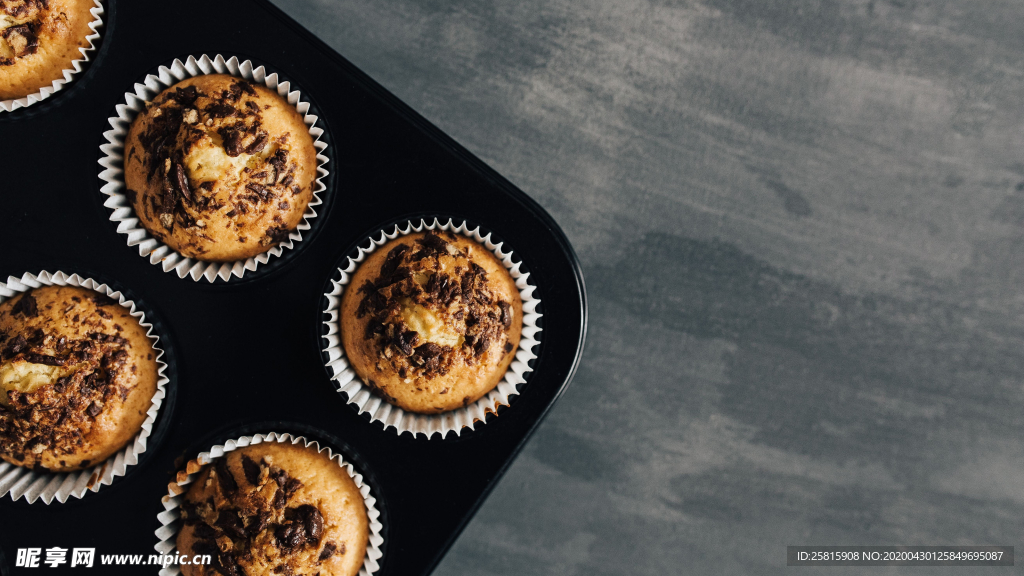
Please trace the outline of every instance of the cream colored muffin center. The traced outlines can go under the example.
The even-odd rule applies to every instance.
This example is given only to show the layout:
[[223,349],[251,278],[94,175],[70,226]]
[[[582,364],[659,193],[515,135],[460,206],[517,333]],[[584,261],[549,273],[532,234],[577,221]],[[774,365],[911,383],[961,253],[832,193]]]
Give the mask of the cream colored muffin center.
[[221,137],[214,132],[208,132],[201,140],[191,146],[184,158],[187,171],[192,181],[196,183],[221,180],[226,178],[230,181],[236,181],[241,179],[244,168],[257,169],[261,165],[263,160],[273,155],[277,151],[277,146],[267,146],[260,153],[254,154],[243,153],[235,157],[231,157],[226,153]]
[[437,315],[433,311],[413,302],[408,298],[402,298],[400,302],[401,306],[401,313],[404,323],[412,330],[417,332],[421,340],[444,346],[458,347],[462,346],[463,336],[451,328]]
[[11,390],[21,393],[31,393],[43,386],[54,383],[58,379],[68,374],[73,370],[63,367],[32,363],[21,359],[6,362],[0,365],[0,402],[6,406],[10,406],[8,394]]

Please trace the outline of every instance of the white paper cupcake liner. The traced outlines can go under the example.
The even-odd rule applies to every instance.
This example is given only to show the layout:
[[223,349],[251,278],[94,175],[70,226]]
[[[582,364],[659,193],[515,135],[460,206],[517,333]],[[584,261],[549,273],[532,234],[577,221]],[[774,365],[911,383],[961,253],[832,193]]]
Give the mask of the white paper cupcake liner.
[[[215,445],[207,452],[200,453],[198,457],[188,462],[184,470],[178,472],[176,480],[168,485],[168,493],[162,500],[165,511],[157,515],[161,527],[155,531],[158,541],[154,550],[165,555],[172,554],[176,547],[176,538],[181,526],[179,508],[189,485],[196,479],[203,466],[231,451],[264,442],[299,444],[307,448],[311,447],[319,453],[326,452],[329,459],[336,461],[354,481],[364,500],[370,532],[360,576],[370,576],[379,569],[378,561],[383,554],[380,548],[383,542],[380,514],[376,507],[376,498],[371,495],[371,489],[351,463],[346,462],[340,454],[335,454],[327,445],[321,448],[317,442],[308,440],[304,437],[283,433],[272,432],[265,434],[257,434],[227,441],[222,445]],[[159,576],[169,576],[180,574],[180,567],[170,565],[159,572]]]
[[109,297],[128,310],[145,330],[152,341],[158,369],[156,390],[146,417],[137,436],[121,450],[103,462],[84,470],[60,473],[36,471],[0,461],[0,497],[9,494],[14,501],[23,497],[30,503],[40,500],[49,505],[53,500],[63,503],[70,497],[81,498],[89,491],[97,492],[101,486],[111,484],[114,478],[125,474],[127,467],[137,464],[139,455],[147,451],[147,439],[151,434],[160,408],[165,398],[167,385],[169,380],[166,374],[167,364],[161,359],[165,352],[158,345],[161,337],[154,333],[152,324],[146,322],[144,312],[137,308],[134,301],[126,299],[122,293],[92,279],[59,271],[54,273],[43,271],[37,275],[26,273],[20,278],[9,277],[6,283],[0,282],[0,303],[14,295],[44,286],[73,286],[93,290]]
[[[534,296],[535,287],[528,282],[529,274],[521,271],[521,262],[513,262],[512,250],[502,251],[502,244],[492,242],[490,233],[482,235],[479,227],[470,229],[464,221],[456,225],[451,219],[442,224],[436,217],[431,224],[424,220],[397,225],[389,232],[385,229],[369,239],[371,245],[367,248],[359,246],[357,256],[348,258],[346,266],[339,269],[339,279],[332,279],[332,290],[326,294],[327,305],[324,311],[330,318],[323,323],[327,326],[326,342],[327,365],[338,391],[347,395],[348,403],[356,405],[361,413],[368,413],[373,421],[382,421],[386,429],[392,426],[400,436],[404,431],[429,438],[438,433],[443,439],[449,430],[459,435],[464,427],[474,430],[477,423],[485,423],[488,411],[496,415],[499,406],[508,406],[510,396],[518,393],[518,385],[525,382],[524,374],[533,370],[528,363],[537,357],[532,350],[539,344],[538,336],[542,329],[537,324],[542,315],[536,312],[541,300]],[[498,258],[508,270],[520,292],[523,315],[522,333],[515,358],[501,381],[492,391],[470,405],[440,414],[418,414],[387,403],[356,375],[346,358],[340,336],[340,306],[343,293],[357,267],[368,255],[387,242],[401,236],[434,229],[439,229],[463,235],[483,245]]]
[[[156,74],[147,75],[143,84],[135,84],[133,92],[125,93],[125,103],[116,105],[117,115],[107,119],[112,129],[103,133],[107,143],[100,146],[102,154],[99,163],[103,168],[98,177],[105,183],[100,191],[109,198],[103,204],[112,210],[110,220],[118,224],[117,231],[126,236],[128,246],[138,246],[140,255],[149,259],[150,263],[161,267],[166,272],[175,272],[181,279],[190,276],[195,282],[203,278],[212,283],[218,278],[227,281],[233,276],[241,278],[246,271],[255,271],[258,265],[267,263],[271,257],[279,256],[302,240],[302,231],[310,230],[310,220],[317,217],[315,207],[322,204],[321,194],[327,189],[323,181],[328,174],[325,166],[329,160],[326,154],[327,143],[320,140],[324,130],[315,127],[318,117],[309,113],[310,104],[302,100],[300,90],[293,90],[290,81],[280,81],[276,72],[268,74],[263,66],[255,67],[250,60],[240,61],[235,57],[226,60],[221,54],[214,57],[203,55],[197,59],[191,55],[183,62],[176,58],[169,67],[161,66]],[[233,262],[205,262],[184,256],[154,238],[142,225],[125,193],[124,170],[124,145],[131,123],[140,111],[163,90],[187,78],[213,73],[228,74],[263,85],[279,94],[301,114],[317,149],[317,174],[312,197],[303,216],[303,220],[287,239],[265,252],[250,258]]]
[[89,25],[92,34],[87,35],[85,39],[89,45],[79,48],[82,57],[71,62],[72,67],[62,70],[63,79],[54,80],[50,86],[41,88],[38,92],[19,98],[0,101],[0,112],[10,112],[22,107],[26,107],[46,99],[62,89],[73,80],[73,77],[83,71],[85,63],[89,61],[96,48],[96,44],[101,36],[99,31],[104,23],[103,17],[105,13],[101,0],[93,0],[95,5],[90,11],[94,19]]

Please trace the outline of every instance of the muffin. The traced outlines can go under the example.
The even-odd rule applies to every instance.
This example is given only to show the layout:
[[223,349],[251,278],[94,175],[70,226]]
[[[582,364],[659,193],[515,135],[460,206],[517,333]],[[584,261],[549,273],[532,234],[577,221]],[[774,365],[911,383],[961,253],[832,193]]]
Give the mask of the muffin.
[[189,78],[162,91],[132,122],[125,144],[125,179],[127,195],[144,227],[157,239],[184,256],[207,262],[228,262],[242,260],[264,252],[285,239],[299,224],[312,195],[317,168],[316,151],[304,119],[293,106],[268,88],[228,75],[214,74]]
[[127,309],[95,291],[73,287],[48,286],[22,293],[0,304],[0,458],[15,465],[58,472],[78,470],[103,461],[125,446],[141,429],[157,386],[157,365],[150,338]]
[[211,555],[212,564],[182,566],[183,576],[290,574],[296,575],[349,576],[357,574],[362,566],[369,535],[365,503],[355,483],[345,470],[324,453],[298,445],[268,441],[230,452],[203,468],[180,504],[183,523],[176,540],[178,552],[184,556]]
[[89,12],[96,4],[91,0],[0,0],[0,100],[21,98],[52,85],[53,81],[63,79],[63,70],[72,68],[72,61],[82,58],[81,49],[90,47],[86,39],[92,32],[89,26],[96,18]]
[[514,280],[493,253],[469,238],[443,231],[404,235],[379,247],[359,266],[342,298],[340,317],[341,339],[348,361],[358,376],[388,402],[409,411],[433,415],[469,405],[494,389],[504,376],[518,347],[522,326],[522,305]]

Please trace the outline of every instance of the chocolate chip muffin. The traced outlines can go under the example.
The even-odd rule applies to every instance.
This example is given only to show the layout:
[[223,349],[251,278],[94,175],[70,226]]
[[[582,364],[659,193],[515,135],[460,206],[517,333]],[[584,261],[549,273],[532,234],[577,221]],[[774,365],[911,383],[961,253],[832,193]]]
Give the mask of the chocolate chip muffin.
[[0,100],[20,98],[38,92],[41,88],[51,86],[54,80],[63,79],[63,70],[72,68],[72,62],[82,57],[81,48],[89,48],[89,43],[86,39],[92,32],[88,25],[95,19],[89,10],[95,6],[93,0],[0,0]]
[[522,304],[514,281],[502,263],[488,249],[463,236],[441,231],[404,235],[378,248],[359,266],[342,298],[340,317],[343,347],[349,362],[361,379],[390,403],[412,412],[434,414],[466,406],[490,392],[501,380],[514,357],[522,330]]
[[297,227],[312,196],[317,167],[316,150],[303,118],[294,107],[270,89],[232,76],[215,74],[189,78],[161,92],[133,121],[125,145],[125,176],[127,194],[143,226],[157,239],[184,256],[210,262],[229,262],[245,259],[267,251]]
[[298,445],[268,441],[230,452],[205,467],[186,494],[181,505],[183,524],[176,541],[178,551],[183,555],[210,555],[213,563],[205,566],[189,565],[182,567],[183,576],[225,575],[290,575],[351,576],[358,573],[363,562],[369,534],[365,503],[355,483],[345,470],[323,453]]
[[0,458],[16,465],[60,472],[77,470],[101,462],[125,446],[140,430],[156,389],[157,365],[150,338],[127,309],[95,291],[73,287],[40,287],[0,303]]

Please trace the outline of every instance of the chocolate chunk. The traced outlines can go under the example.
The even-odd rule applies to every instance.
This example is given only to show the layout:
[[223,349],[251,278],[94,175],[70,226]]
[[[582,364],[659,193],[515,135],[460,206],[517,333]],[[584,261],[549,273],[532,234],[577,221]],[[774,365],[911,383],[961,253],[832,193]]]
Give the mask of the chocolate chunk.
[[239,80],[232,88],[233,90],[236,85],[244,92],[252,96],[256,96],[256,92],[253,86],[248,82],[244,80]]
[[409,330],[407,331],[396,330],[393,344],[408,356],[413,354],[415,344],[420,340],[417,332]]
[[305,531],[307,542],[311,544],[317,544],[323,533],[323,517],[319,510],[314,506],[306,504],[298,507],[295,509],[296,519],[303,524]]
[[214,528],[204,522],[198,524],[198,517],[196,520],[197,523],[193,532],[197,539],[213,541],[216,539],[218,534]]
[[86,410],[89,416],[94,417],[98,416],[102,411],[102,407],[95,402],[92,402]]
[[266,146],[269,140],[268,134],[265,132],[260,132],[252,143],[246,148],[245,152],[249,154],[256,154],[262,151]]
[[488,334],[484,334],[476,341],[473,347],[474,351],[474,356],[479,357],[486,352],[490,345],[490,338]]
[[286,495],[290,498],[297,490],[303,486],[303,483],[296,478],[289,478],[283,487]]
[[409,250],[409,246],[404,244],[400,244],[390,250],[386,257],[384,262],[381,267],[378,285],[382,286],[393,283],[390,278],[395,272],[399,265],[404,254]]
[[507,353],[511,351],[512,351],[513,347],[512,343],[507,341],[506,342],[504,346],[504,351]]
[[8,346],[5,352],[5,356],[11,357],[19,353],[23,350],[28,347],[28,341],[20,334],[8,342]]
[[231,85],[228,89],[224,91],[223,96],[227,100],[233,102],[237,101],[241,95],[242,91],[240,84],[236,83]]
[[232,127],[224,127],[218,130],[218,134],[222,137],[225,151],[230,157],[238,157],[244,150],[242,144],[244,135],[239,129]]
[[420,356],[426,358],[435,357],[441,354],[442,350],[441,346],[431,342],[425,344],[416,348],[415,353]]
[[189,86],[185,88],[176,88],[175,92],[170,94],[170,98],[172,99],[182,106],[187,107],[191,106],[199,96],[198,89],[194,86]]
[[282,226],[272,227],[268,229],[266,235],[272,243],[278,243],[288,239],[291,231],[287,228]]
[[237,484],[227,465],[226,458],[218,458],[214,466],[218,482],[222,491],[226,494],[233,494],[238,488]]
[[512,319],[511,316],[511,307],[509,303],[503,301],[499,301],[498,304],[501,310],[501,321],[503,325],[507,328],[511,326]]
[[271,516],[269,512],[265,511],[260,511],[258,514],[250,518],[246,531],[250,537],[254,537],[267,528]]
[[332,542],[326,542],[323,549],[318,557],[318,562],[322,562],[331,557],[335,553],[337,549],[336,545]]
[[222,529],[227,535],[239,538],[245,538],[246,534],[245,530],[236,510],[220,510],[216,522],[216,526]]
[[448,253],[454,252],[454,247],[449,251],[449,244],[437,234],[432,231],[416,241],[427,249],[429,253],[450,254]]
[[[202,539],[194,542],[192,548],[194,553],[200,555],[204,555],[212,557],[217,557],[220,551],[213,540]],[[209,529],[208,525],[203,524],[203,526],[207,526]]]
[[266,161],[276,169],[278,173],[283,172],[285,166],[288,153],[286,149],[280,148]]
[[284,508],[287,502],[287,498],[285,494],[283,489],[279,488],[275,493],[272,501],[272,505],[275,509],[279,509]]
[[38,315],[38,310],[37,303],[34,297],[31,293],[25,293],[12,308],[12,314],[22,314],[26,317],[34,317]]
[[299,548],[306,540],[307,536],[304,524],[296,522],[286,524],[281,525],[275,530],[275,534],[279,547],[288,552],[293,552]]
[[259,480],[261,469],[259,464],[246,455],[242,455],[242,467],[246,479],[251,485],[256,486]]
[[251,192],[257,195],[260,199],[265,200],[269,197],[269,193],[268,189],[257,183],[251,182],[246,184],[246,189]]
[[53,366],[60,366],[64,365],[64,360],[51,356],[34,353],[28,353],[24,356],[27,361],[32,363]]
[[232,106],[223,102],[215,102],[206,107],[204,110],[211,118],[223,118],[230,117],[236,114],[236,109]]

